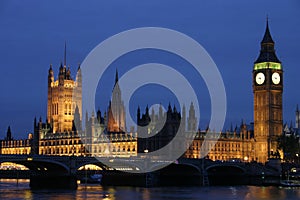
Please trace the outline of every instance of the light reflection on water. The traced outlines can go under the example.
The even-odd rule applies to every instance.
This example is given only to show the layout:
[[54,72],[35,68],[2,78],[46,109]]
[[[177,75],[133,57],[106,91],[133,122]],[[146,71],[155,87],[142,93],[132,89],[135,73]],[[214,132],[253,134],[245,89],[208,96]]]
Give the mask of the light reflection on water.
[[263,187],[249,186],[231,186],[209,187],[171,187],[149,188],[127,187],[103,187],[99,185],[80,185],[76,191],[68,190],[30,190],[29,185],[29,180],[19,180],[17,185],[17,180],[1,179],[0,182],[0,199],[29,199],[27,200],[36,199],[61,199],[65,200],[72,199],[86,199],[123,200],[130,200],[137,199],[148,200],[153,199],[157,200],[164,199],[182,199],[191,200],[202,199],[206,200],[215,199],[248,199],[246,200],[255,199],[274,199],[278,200],[283,199],[300,199],[300,188]]

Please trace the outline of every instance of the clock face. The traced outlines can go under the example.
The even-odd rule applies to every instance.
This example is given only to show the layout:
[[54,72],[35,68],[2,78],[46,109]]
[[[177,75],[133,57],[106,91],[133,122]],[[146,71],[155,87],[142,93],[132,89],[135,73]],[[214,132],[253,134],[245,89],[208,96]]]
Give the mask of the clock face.
[[272,82],[275,84],[279,84],[280,82],[280,77],[279,73],[275,72],[272,74]]
[[261,85],[262,84],[264,83],[265,79],[265,75],[261,72],[257,74],[255,79],[257,84]]

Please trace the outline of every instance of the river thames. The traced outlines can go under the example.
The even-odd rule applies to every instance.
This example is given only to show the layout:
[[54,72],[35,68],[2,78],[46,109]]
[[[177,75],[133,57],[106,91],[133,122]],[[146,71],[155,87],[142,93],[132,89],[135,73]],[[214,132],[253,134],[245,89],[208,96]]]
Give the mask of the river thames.
[[29,180],[18,180],[20,181],[3,179],[0,182],[0,199],[46,199],[61,199],[65,200],[72,199],[94,199],[117,200],[130,200],[137,199],[148,200],[153,199],[157,200],[164,199],[181,199],[190,200],[203,199],[207,200],[216,199],[266,199],[270,200],[291,199],[300,199],[300,188],[263,187],[253,186],[222,186],[200,187],[157,187],[151,188],[129,187],[103,187],[99,185],[89,185],[79,184],[78,190],[30,190],[29,185]]

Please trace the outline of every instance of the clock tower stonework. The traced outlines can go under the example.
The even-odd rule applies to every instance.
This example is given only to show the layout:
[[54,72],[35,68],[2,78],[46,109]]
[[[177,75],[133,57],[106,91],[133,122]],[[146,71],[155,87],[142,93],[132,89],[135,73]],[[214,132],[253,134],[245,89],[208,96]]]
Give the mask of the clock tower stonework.
[[255,159],[259,162],[266,162],[270,158],[277,156],[277,145],[278,138],[282,133],[282,104],[283,82],[283,72],[281,64],[275,53],[274,44],[275,44],[272,38],[269,30],[268,21],[267,22],[266,29],[261,45],[260,55],[254,64],[253,73],[254,112],[254,127],[255,149],[254,148]]

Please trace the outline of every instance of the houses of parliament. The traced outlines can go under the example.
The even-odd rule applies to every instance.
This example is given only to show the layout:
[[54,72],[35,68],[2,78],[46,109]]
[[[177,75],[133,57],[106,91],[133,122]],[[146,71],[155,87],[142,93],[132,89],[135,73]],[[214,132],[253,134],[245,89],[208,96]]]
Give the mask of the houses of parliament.
[[[138,106],[137,115],[137,125],[142,126],[147,125],[151,122],[152,127],[148,131],[155,133],[153,137],[147,138],[138,138],[141,128],[127,130],[124,105],[122,99],[122,94],[118,82],[118,72],[116,71],[114,86],[115,91],[104,113],[99,110],[89,116],[82,113],[82,76],[79,66],[74,80],[66,63],[66,54],[64,60],[59,69],[58,76],[55,80],[54,70],[51,65],[48,72],[47,120],[34,119],[33,126],[33,133],[28,135],[28,139],[20,140],[14,140],[9,127],[6,137],[0,141],[0,154],[28,154],[51,155],[94,156],[137,157],[139,153],[157,150],[169,143],[177,132],[180,122],[184,126],[180,126],[186,134],[192,134],[194,138],[193,142],[182,156],[188,158],[201,158],[200,150],[204,140],[213,131],[208,127],[204,130],[198,130],[198,121],[195,115],[194,105],[190,103],[188,113],[184,105],[179,112],[175,106],[168,105],[166,112],[160,106],[158,114],[146,107],[142,109]],[[259,55],[253,66],[252,75],[254,122],[249,124],[243,122],[238,126],[232,127],[227,131],[216,134],[219,138],[215,146],[209,138],[205,144],[210,150],[206,158],[213,160],[224,160],[237,159],[247,162],[255,161],[263,163],[267,162],[269,158],[282,156],[282,152],[278,151],[277,145],[278,137],[283,133],[282,108],[283,78],[282,65],[275,52],[274,43],[270,33],[268,21],[262,41]],[[155,124],[159,124],[162,118],[166,119],[162,129],[156,130]],[[84,120],[85,126],[81,126]],[[75,122],[80,125],[74,126]]]

